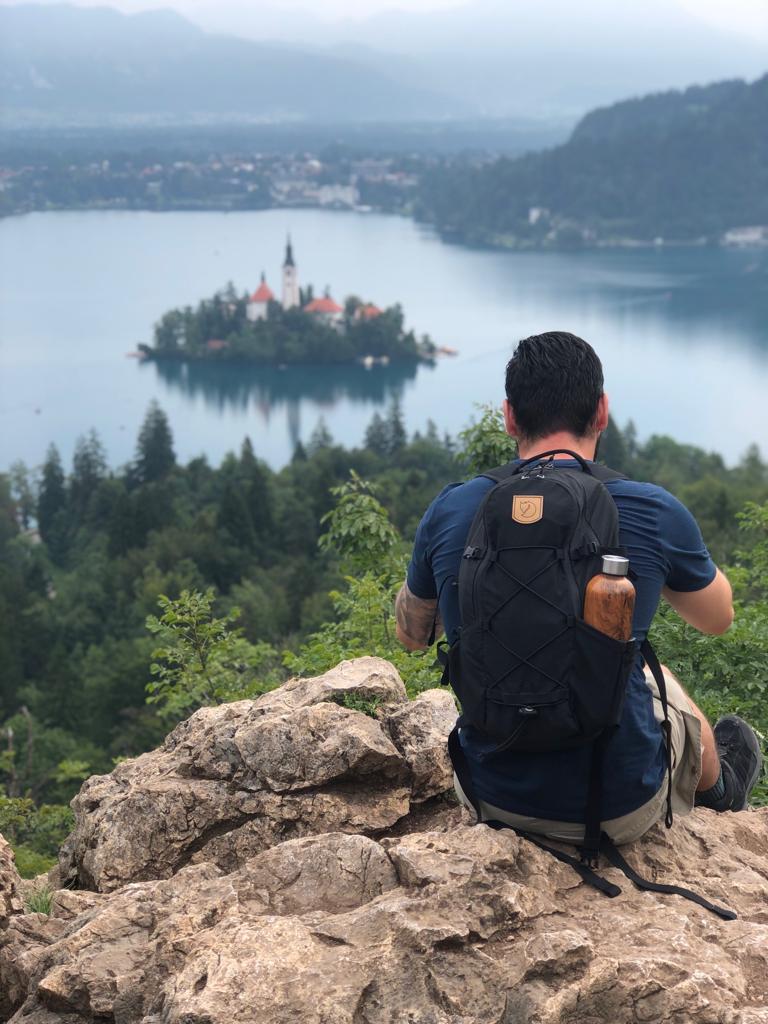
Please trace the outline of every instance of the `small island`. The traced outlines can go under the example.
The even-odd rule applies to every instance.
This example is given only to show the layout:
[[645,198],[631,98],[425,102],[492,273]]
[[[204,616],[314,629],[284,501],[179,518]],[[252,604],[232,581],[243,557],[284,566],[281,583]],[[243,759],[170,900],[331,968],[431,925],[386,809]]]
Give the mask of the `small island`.
[[426,334],[418,340],[413,331],[405,331],[403,309],[398,305],[382,309],[355,296],[348,297],[342,306],[336,303],[327,289],[323,297],[315,297],[312,286],[300,288],[291,242],[288,238],[282,272],[282,298],[278,302],[262,272],[260,286],[251,294],[238,296],[232,284],[194,308],[174,309],[164,314],[154,329],[154,346],[140,345],[140,356],[145,359],[162,360],[172,359],[246,362],[279,367],[293,365],[359,363],[369,367],[394,361],[433,362],[439,350]]

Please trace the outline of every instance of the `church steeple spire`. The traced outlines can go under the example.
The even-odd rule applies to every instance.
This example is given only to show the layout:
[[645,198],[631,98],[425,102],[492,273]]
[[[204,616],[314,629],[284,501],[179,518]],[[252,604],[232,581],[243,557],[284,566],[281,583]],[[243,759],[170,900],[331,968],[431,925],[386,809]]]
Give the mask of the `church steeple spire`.
[[283,268],[283,277],[282,304],[284,309],[288,309],[300,306],[300,294],[297,271],[294,259],[290,233],[287,238],[285,257]]
[[287,238],[285,258],[283,266],[286,267],[294,267],[295,265],[290,234],[288,234]]

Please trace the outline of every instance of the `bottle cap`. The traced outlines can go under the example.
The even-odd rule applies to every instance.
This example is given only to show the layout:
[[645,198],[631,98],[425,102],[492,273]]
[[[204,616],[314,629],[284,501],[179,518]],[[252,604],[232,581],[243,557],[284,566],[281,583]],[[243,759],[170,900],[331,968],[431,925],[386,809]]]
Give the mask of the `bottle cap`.
[[604,555],[602,558],[602,573],[617,576],[627,576],[629,571],[629,559],[623,556],[613,555]]

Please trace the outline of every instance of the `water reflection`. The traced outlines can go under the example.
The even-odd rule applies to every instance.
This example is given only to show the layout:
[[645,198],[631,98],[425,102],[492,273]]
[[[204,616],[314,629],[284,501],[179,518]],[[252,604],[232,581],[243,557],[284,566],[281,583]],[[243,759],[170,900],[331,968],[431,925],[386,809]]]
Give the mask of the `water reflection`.
[[[322,415],[333,436],[349,446],[360,441],[375,409],[400,396],[407,429],[423,429],[428,418],[454,436],[473,417],[475,401],[499,401],[505,363],[517,338],[549,329],[571,330],[589,339],[600,352],[617,416],[634,419],[641,437],[658,431],[721,451],[728,459],[737,460],[750,442],[768,439],[768,250],[680,249],[668,248],[564,253],[469,250],[447,245],[404,218],[302,210],[271,210],[251,213],[54,212],[0,221],[0,414],[0,470],[20,458],[37,466],[53,438],[68,462],[78,436],[97,426],[114,465],[133,459],[135,440],[150,400],[157,398],[170,419],[180,460],[205,452],[214,461],[239,444],[245,433],[258,434],[258,453],[276,467],[289,461],[299,428],[305,441]],[[435,369],[412,366],[273,369],[219,364],[136,366],[124,356],[151,337],[151,327],[167,309],[195,303],[231,278],[239,289],[252,286],[263,260],[282,252],[287,227],[296,235],[303,277],[386,303],[402,302],[410,326],[459,351],[457,358],[442,360]],[[725,391],[738,404],[725,429],[718,399]],[[39,280],[46,280],[46,303],[39,303]]]
[[303,400],[309,400],[320,412],[334,408],[340,401],[375,406],[380,406],[402,396],[407,383],[414,381],[418,372],[430,373],[429,365],[410,363],[393,363],[368,369],[359,365],[290,367],[283,369],[228,363],[166,361],[141,364],[142,373],[154,372],[168,391],[177,392],[189,399],[201,399],[207,408],[220,414],[229,411],[256,414],[268,425],[273,414],[285,407],[291,444],[295,445],[300,436],[300,408]]
[[618,315],[629,314],[636,318],[659,319],[685,326],[679,334],[680,344],[686,344],[695,330],[715,324],[732,332],[737,331],[745,345],[763,355],[768,344],[768,253],[764,250],[672,249],[659,251],[648,250],[610,257],[606,254],[581,254],[571,261],[584,273],[570,273],[570,287],[585,294],[601,292],[605,300],[604,308]]

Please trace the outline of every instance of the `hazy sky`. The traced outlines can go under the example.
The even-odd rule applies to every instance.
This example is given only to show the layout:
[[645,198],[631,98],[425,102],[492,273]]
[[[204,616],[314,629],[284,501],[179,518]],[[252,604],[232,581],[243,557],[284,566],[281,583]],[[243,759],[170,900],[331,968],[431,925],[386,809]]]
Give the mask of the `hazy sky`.
[[[65,0],[83,6],[112,6],[127,12],[170,7],[210,27],[216,27],[218,11],[222,14],[221,22],[230,29],[233,14],[240,10],[244,21],[252,22],[255,11],[263,9],[275,14],[306,10],[313,16],[329,20],[346,17],[355,19],[393,9],[421,12],[471,5],[467,0],[313,0],[198,0],[91,0]],[[682,7],[692,14],[722,29],[768,39],[768,0],[667,0],[670,9]],[[616,0],[616,15],[621,18],[621,10],[634,6],[641,11],[645,6],[643,0]],[[581,0],[580,11],[585,19],[589,19],[593,0]],[[541,7],[558,7],[557,0],[541,0]],[[8,5],[19,0],[0,0],[0,4]],[[509,10],[514,8],[515,0],[507,0]]]

